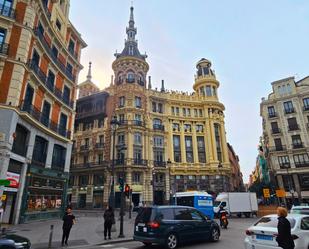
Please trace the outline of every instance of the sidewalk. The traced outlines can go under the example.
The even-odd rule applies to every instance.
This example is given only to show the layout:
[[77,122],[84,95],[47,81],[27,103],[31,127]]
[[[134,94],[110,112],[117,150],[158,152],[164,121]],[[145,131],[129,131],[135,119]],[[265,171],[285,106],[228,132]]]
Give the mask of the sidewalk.
[[[84,211],[75,211],[74,214],[76,216],[77,224],[73,226],[70,235],[69,242],[69,246],[78,246],[95,245],[108,243],[108,244],[132,240],[134,229],[133,230],[136,213],[132,213],[132,219],[128,219],[128,212],[124,218],[124,232],[125,238],[118,239],[120,222],[119,219],[119,213],[115,211],[116,223],[116,232],[112,232],[112,240],[104,240],[104,221],[102,212]],[[31,242],[34,249],[47,249],[50,232],[50,226],[54,225],[52,248],[61,248],[62,224],[62,219],[57,220],[53,220],[33,222],[9,227],[9,231],[13,232],[19,235],[27,237]]]

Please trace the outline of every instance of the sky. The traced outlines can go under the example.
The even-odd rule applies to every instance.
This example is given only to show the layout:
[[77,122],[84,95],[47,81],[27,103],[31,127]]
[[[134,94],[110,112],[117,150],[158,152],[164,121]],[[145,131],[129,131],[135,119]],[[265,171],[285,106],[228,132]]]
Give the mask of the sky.
[[[209,59],[220,83],[219,94],[220,101],[226,106],[225,116],[227,139],[239,156],[241,169],[244,175],[245,183],[254,168],[257,154],[257,147],[262,131],[262,121],[260,117],[259,107],[262,97],[267,97],[271,90],[271,82],[284,78],[292,76],[297,80],[309,75],[308,61],[309,55],[309,1],[305,0],[201,0],[134,0],[134,15],[140,52],[148,55],[147,61],[151,67],[148,74],[152,76],[152,85],[159,88],[161,80],[165,79],[165,88],[192,92],[196,62],[203,57]],[[84,67],[79,76],[79,82],[83,82],[86,78],[89,60],[92,62],[92,71],[93,81],[102,89],[110,84],[110,80],[113,73],[111,66],[116,50],[121,52],[124,46],[125,30],[128,25],[129,16],[130,0],[91,0],[86,5],[84,0],[71,0],[70,7],[70,19],[88,45],[82,52],[81,62]]]

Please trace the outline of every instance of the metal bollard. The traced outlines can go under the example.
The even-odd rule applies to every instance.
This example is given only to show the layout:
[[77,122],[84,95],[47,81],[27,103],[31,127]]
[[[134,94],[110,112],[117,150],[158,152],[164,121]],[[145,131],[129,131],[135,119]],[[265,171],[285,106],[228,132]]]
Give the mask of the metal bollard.
[[51,249],[52,247],[52,241],[53,233],[54,225],[51,225],[50,228],[50,233],[49,238],[48,249]]

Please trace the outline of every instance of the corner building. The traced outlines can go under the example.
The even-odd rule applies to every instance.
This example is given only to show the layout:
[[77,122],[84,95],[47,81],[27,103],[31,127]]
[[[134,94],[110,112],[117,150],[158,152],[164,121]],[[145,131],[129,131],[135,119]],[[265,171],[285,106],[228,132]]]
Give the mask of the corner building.
[[74,119],[74,102],[76,97],[77,77],[82,67],[79,61],[82,48],[86,46],[80,35],[68,19],[70,0],[43,0],[31,1],[11,0],[2,2],[0,14],[0,144],[0,179],[13,178],[18,183],[0,190],[4,197],[3,205],[4,209],[3,222],[8,223],[26,222],[30,220],[58,217],[63,211],[66,201],[66,193],[70,164],[72,144],[72,131]]
[[[112,65],[114,76],[112,85],[105,90],[110,96],[107,102],[107,131],[111,132],[110,121],[115,115],[120,123],[116,130],[115,151],[116,183],[121,175],[125,178],[126,183],[130,185],[133,191],[132,197],[134,205],[141,203],[149,203],[162,204],[168,202],[171,194],[177,191],[204,190],[211,192],[218,192],[229,189],[230,166],[224,124],[224,105],[219,102],[217,91],[219,84],[211,67],[211,62],[203,58],[196,64],[197,72],[193,86],[194,92],[189,94],[165,90],[164,81],[159,91],[152,89],[151,78],[147,78],[147,73],[149,69],[149,65],[146,60],[147,56],[139,52],[136,36],[137,31],[134,20],[133,7],[131,7],[129,25],[126,30],[127,37],[123,51],[115,54],[116,58]],[[112,134],[108,133],[106,138],[111,146],[107,159],[112,160],[113,145],[111,140]],[[116,203],[120,202],[119,186],[115,185]],[[107,176],[106,190],[110,184],[111,176]],[[123,146],[127,150],[122,150]]]

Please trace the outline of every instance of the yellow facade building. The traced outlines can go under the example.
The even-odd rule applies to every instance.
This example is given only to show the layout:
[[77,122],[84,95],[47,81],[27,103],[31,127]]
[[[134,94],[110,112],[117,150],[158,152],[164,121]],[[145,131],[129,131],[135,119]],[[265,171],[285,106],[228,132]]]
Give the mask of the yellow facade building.
[[[174,192],[194,190],[201,190],[216,193],[229,190],[229,178],[231,171],[228,153],[224,117],[224,105],[219,101],[218,90],[220,84],[212,68],[211,62],[203,58],[196,63],[196,74],[192,93],[186,93],[174,90],[166,90],[163,81],[160,89],[153,89],[150,76],[146,77],[150,66],[146,60],[147,56],[139,52],[136,38],[136,31],[133,14],[133,7],[131,7],[129,25],[126,30],[127,37],[123,51],[115,54],[116,59],[112,64],[114,75],[110,86],[103,91],[109,94],[106,103],[104,125],[104,162],[101,168],[106,168],[104,179],[104,203],[108,202],[111,184],[111,168],[114,150],[116,206],[120,203],[120,195],[118,179],[123,176],[126,183],[130,185],[133,191],[132,202],[136,205],[152,203],[159,204],[167,203]],[[83,145],[85,141],[79,141],[92,136],[84,134],[78,137],[78,144]],[[118,122],[116,129],[112,129],[110,122],[115,116]],[[77,153],[74,159],[78,163],[82,163],[82,155]],[[82,87],[88,91],[94,86],[85,82]],[[72,198],[78,204],[78,191],[74,191]],[[115,132],[115,143],[113,143],[113,136]],[[76,179],[75,184],[77,189],[78,184]],[[92,159],[93,165],[96,159]],[[91,198],[85,198],[90,202]]]

